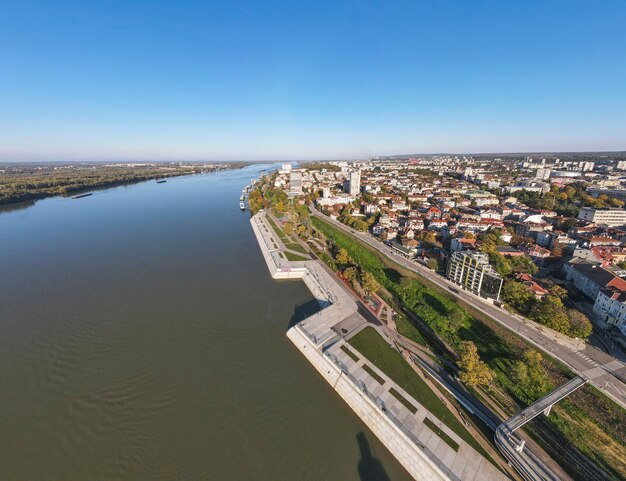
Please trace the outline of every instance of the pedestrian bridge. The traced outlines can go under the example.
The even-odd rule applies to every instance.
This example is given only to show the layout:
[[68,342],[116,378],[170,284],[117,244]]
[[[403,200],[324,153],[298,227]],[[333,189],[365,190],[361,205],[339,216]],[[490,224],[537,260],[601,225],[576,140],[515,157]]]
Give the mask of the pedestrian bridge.
[[512,433],[528,422],[542,413],[548,415],[552,406],[584,385],[588,381],[577,376],[554,390],[528,407],[501,424],[496,428],[495,439],[496,444],[504,456],[516,469],[526,481],[557,481],[560,479],[547,466],[532,453],[524,450],[525,441]]

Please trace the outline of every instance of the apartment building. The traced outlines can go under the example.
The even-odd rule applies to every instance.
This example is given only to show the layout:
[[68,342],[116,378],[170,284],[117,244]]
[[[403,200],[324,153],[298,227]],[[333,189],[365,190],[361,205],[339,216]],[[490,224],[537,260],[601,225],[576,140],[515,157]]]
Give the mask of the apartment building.
[[447,269],[447,278],[466,289],[482,297],[498,299],[503,281],[499,274],[490,266],[488,255],[484,253],[472,251],[457,251],[452,254],[449,259]]
[[626,224],[626,209],[597,209],[590,207],[584,207],[579,210],[578,219],[594,223],[599,225],[616,226],[621,226]]

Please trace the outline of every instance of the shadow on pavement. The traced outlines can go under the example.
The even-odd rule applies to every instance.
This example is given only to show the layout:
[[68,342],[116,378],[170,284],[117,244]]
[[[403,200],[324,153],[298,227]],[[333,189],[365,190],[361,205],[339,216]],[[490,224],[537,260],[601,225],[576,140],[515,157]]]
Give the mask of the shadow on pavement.
[[390,481],[390,479],[379,460],[373,457],[371,453],[369,443],[364,433],[360,432],[356,436],[360,451],[361,458],[358,464],[358,472],[361,481]]
[[294,309],[294,313],[290,319],[288,327],[290,328],[297,324],[297,323],[321,310],[320,309],[320,306],[316,299],[312,299],[310,300],[296,305]]

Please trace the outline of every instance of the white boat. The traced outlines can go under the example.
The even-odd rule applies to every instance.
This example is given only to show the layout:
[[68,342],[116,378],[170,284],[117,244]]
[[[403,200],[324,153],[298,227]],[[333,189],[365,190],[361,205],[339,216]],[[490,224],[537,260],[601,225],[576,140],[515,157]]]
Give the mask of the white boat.
[[245,210],[245,205],[243,201],[241,202],[240,203],[240,208],[241,210]]
[[245,196],[243,195],[241,196],[240,197],[240,201],[243,202],[245,198]]

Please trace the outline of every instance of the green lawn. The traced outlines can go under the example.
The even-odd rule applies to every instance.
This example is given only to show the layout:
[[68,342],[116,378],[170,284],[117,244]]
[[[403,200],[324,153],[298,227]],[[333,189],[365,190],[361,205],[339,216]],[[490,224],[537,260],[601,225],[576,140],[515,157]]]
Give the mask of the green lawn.
[[285,251],[284,254],[290,262],[291,261],[305,261],[312,260],[308,257],[305,257]]
[[267,221],[269,222],[273,229],[284,243],[289,242],[289,241],[286,235],[280,227],[275,223],[271,217],[267,216],[266,217]]
[[307,252],[301,245],[294,242],[286,242],[284,244],[287,249],[302,253],[303,254],[307,254]]
[[449,410],[446,406],[429,387],[413,370],[399,353],[383,340],[374,328],[366,327],[348,341],[359,353],[365,357],[435,416],[471,446],[484,456],[488,457],[487,453],[463,425]]

